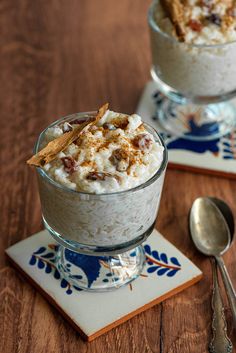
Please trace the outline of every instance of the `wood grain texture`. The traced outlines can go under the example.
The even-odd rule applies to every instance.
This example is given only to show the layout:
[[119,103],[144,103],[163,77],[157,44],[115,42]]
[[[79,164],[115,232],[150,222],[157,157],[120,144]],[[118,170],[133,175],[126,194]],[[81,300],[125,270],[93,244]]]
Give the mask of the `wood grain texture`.
[[[225,199],[236,213],[236,181],[210,176],[196,175],[189,172],[168,170],[157,224],[160,231],[203,270],[204,278],[199,284],[141,314],[89,344],[85,343],[63,318],[9,265],[4,255],[5,248],[42,228],[35,174],[24,162],[30,157],[33,145],[39,132],[55,119],[73,112],[95,109],[104,102],[109,101],[112,109],[130,113],[134,111],[145,82],[149,79],[150,54],[146,13],[150,1],[138,0],[102,0],[98,1],[86,0],[37,0],[2,0],[0,4],[0,106],[1,110],[0,149],[1,172],[0,177],[0,195],[1,203],[0,222],[1,226],[0,249],[0,352],[9,353],[75,353],[116,352],[206,353],[210,334],[211,306],[211,274],[210,263],[193,248],[188,232],[188,212],[193,201],[197,196],[211,195]],[[236,287],[236,243],[224,257]],[[236,336],[232,330],[231,313],[223,290],[230,335],[236,347]]]

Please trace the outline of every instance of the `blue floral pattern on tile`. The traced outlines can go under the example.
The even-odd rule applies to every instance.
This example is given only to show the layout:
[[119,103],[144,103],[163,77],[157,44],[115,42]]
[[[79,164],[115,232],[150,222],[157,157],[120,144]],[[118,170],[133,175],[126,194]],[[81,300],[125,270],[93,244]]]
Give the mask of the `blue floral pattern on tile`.
[[[43,246],[34,251],[29,260],[29,265],[34,266],[39,270],[43,270],[47,274],[53,276],[56,280],[60,281],[60,285],[67,295],[71,295],[75,291],[81,291],[83,290],[71,284],[62,277],[55,264],[58,245],[50,244],[46,247]],[[172,277],[182,268],[177,258],[173,257],[169,259],[166,253],[160,253],[156,250],[151,250],[150,245],[146,244],[144,247],[146,254],[146,272],[149,274],[155,273],[159,276],[165,275],[168,277]],[[74,265],[81,268],[83,275],[74,276],[73,278],[82,279],[84,274],[87,278],[89,288],[95,280],[101,275],[100,271],[102,266],[105,266],[103,262],[104,257],[89,257],[85,255],[79,254],[69,250],[66,250],[65,255],[67,262],[67,267],[69,272],[71,266]],[[102,280],[105,284],[111,281],[117,281],[120,279],[115,277],[109,271],[105,271]]]
[[181,269],[181,265],[179,261],[176,257],[170,257],[169,259],[166,253],[161,253],[156,250],[152,250],[150,246],[151,245],[145,244],[144,247],[146,253],[147,273],[156,273],[157,276],[161,276],[165,275],[168,277],[172,277],[176,275]]
[[60,283],[61,288],[65,289],[65,293],[69,295],[73,293],[73,290],[80,291],[81,291],[81,289],[75,286],[71,286],[70,283],[63,278],[57,269],[55,264],[57,249],[58,251],[58,245],[50,244],[49,243],[48,247],[41,247],[32,254],[29,263],[32,266],[36,266],[39,270],[44,270],[46,274],[52,274],[55,279],[61,282]]
[[[71,265],[73,265],[81,269],[81,274],[77,275],[71,275],[70,278],[82,280],[85,275],[89,289],[99,276],[101,276],[101,270],[100,272],[102,266],[106,267],[103,261],[107,258],[100,256],[94,257],[88,256],[71,251],[67,249],[65,251],[65,256],[67,271],[70,272]],[[55,279],[60,281],[61,288],[65,289],[65,293],[69,295],[73,293],[73,290],[79,291],[83,290],[73,285],[72,285],[62,277],[55,264],[56,260],[56,255],[59,245],[49,244],[47,248],[45,247],[41,247],[33,253],[28,263],[32,266],[36,266],[38,269],[43,270],[48,274],[52,273],[52,274]],[[105,283],[111,281],[118,281],[119,279],[107,270],[104,275],[103,282]]]
[[[65,252],[65,258],[67,262],[67,265],[72,264],[80,268],[83,272],[87,278],[88,287],[90,288],[95,280],[99,277],[100,273],[101,265],[101,261],[105,258],[100,256],[93,257],[77,253],[66,249]],[[83,278],[82,277],[81,275],[79,279]]]
[[[196,139],[195,141],[187,139],[175,137],[171,135],[166,133],[161,133],[169,150],[173,149],[178,150],[186,150],[197,153],[202,154],[207,152],[211,152],[215,156],[222,159],[227,160],[236,160],[236,130],[223,137],[208,141],[201,141],[200,143]],[[157,91],[152,94],[152,99],[156,107],[159,109],[166,98],[163,94]],[[195,121],[194,116],[188,120],[188,131],[184,134],[194,133],[197,137],[199,128]],[[211,123],[212,132],[217,128],[217,124]],[[170,110],[169,114],[175,118],[175,112]],[[157,115],[155,115],[151,118],[155,121],[159,120],[158,119]],[[208,131],[209,125],[208,127],[206,123],[206,128]]]

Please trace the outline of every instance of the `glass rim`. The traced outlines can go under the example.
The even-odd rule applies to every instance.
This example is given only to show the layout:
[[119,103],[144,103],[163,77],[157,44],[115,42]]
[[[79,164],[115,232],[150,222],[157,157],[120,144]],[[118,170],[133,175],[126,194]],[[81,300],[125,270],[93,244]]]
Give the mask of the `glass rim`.
[[154,13],[155,7],[159,0],[153,0],[148,10],[148,22],[150,26],[154,31],[159,33],[160,34],[164,37],[176,44],[183,45],[184,45],[190,48],[194,48],[205,49],[209,48],[210,49],[227,47],[231,45],[236,44],[236,40],[224,43],[214,44],[195,44],[182,42],[178,41],[175,37],[170,35],[167,33],[162,31],[160,27],[157,24],[154,18]]
[[[94,198],[99,198],[102,196],[123,195],[123,194],[132,193],[145,188],[150,185],[155,181],[162,175],[166,168],[168,160],[168,151],[163,139],[157,131],[150,125],[144,122],[144,126],[146,126],[153,132],[157,135],[160,145],[164,148],[163,153],[163,158],[161,164],[159,168],[153,176],[143,183],[130,189],[119,191],[107,193],[103,193],[95,194],[97,193],[79,191],[71,189],[63,185],[58,183],[54,180],[40,167],[36,167],[36,171],[51,184],[55,187],[65,191],[73,194],[77,194],[87,196]],[[77,117],[78,118],[83,118],[92,116],[96,114],[96,111],[91,111],[87,112],[84,112],[71,114],[67,116],[61,118],[55,121],[45,128],[40,134],[38,138],[34,147],[33,153],[35,154],[39,151],[39,147],[41,143],[46,131],[50,128],[65,121],[68,121],[68,119]]]

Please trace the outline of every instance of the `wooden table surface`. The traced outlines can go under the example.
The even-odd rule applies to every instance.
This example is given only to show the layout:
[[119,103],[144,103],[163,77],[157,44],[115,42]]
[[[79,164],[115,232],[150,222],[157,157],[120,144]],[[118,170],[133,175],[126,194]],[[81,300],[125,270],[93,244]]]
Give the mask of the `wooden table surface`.
[[[0,4],[0,73],[1,77],[0,96],[1,118],[0,138],[1,150],[1,167],[0,186],[1,202],[0,223],[2,227],[0,245],[0,353],[38,353],[45,352],[78,353],[107,352],[112,353],[140,352],[206,353],[211,331],[211,269],[209,260],[199,255],[192,245],[188,233],[188,213],[194,198],[203,195],[213,195],[226,200],[236,215],[236,194],[235,181],[226,179],[171,170],[167,171],[157,226],[162,233],[202,269],[204,276],[201,282],[159,305],[139,315],[89,344],[84,342],[76,332],[42,296],[10,266],[4,255],[4,249],[35,232],[43,229],[35,173],[24,163],[30,155],[35,141],[40,131],[57,118],[77,111],[94,110],[104,102],[109,101],[113,110],[130,113],[134,112],[143,87],[149,78],[150,58],[148,31],[146,17],[149,0],[99,0],[36,1],[26,0],[2,0]],[[236,243],[224,257],[236,287]],[[229,307],[222,287],[230,335],[236,347],[236,336],[233,332]]]

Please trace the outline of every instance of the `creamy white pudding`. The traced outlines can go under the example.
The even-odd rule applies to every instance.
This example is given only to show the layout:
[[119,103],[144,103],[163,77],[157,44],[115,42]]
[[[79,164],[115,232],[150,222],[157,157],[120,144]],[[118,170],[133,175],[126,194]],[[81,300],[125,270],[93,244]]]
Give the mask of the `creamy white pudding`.
[[[141,117],[135,114],[130,116],[107,110],[97,124],[91,126],[85,133],[81,133],[76,141],[71,144],[56,157],[52,162],[48,163],[43,167],[47,174],[58,183],[74,190],[99,194],[127,190],[139,185],[150,179],[159,168],[162,162],[163,148],[160,144],[156,142],[152,134],[147,131],[142,123]],[[62,134],[68,129],[72,129],[79,123],[73,119],[70,123],[66,122],[49,128],[45,133],[45,142],[46,144]]]
[[[154,2],[150,10],[149,19],[154,72],[159,79],[166,84],[184,95],[189,97],[202,96],[220,96],[231,92],[236,89],[236,67],[235,63],[236,57],[236,6],[235,1],[231,0],[220,1],[216,0],[176,0],[170,1],[166,0],[160,1],[159,0]],[[170,3],[174,14],[174,20],[167,8]]]
[[[68,146],[54,155],[50,162],[42,165],[38,170],[39,188],[43,215],[46,226],[53,233],[67,241],[74,241],[81,244],[97,246],[112,246],[129,242],[135,239],[146,237],[153,230],[159,204],[167,160],[167,153],[162,141],[154,130],[142,123],[141,118],[135,114],[130,116],[106,110],[95,123],[95,114],[89,114],[92,123],[84,127]],[[53,143],[74,131],[88,118],[88,114],[78,114],[57,122],[43,132],[38,142],[38,150],[49,143]],[[28,163],[38,165],[34,156]]]

